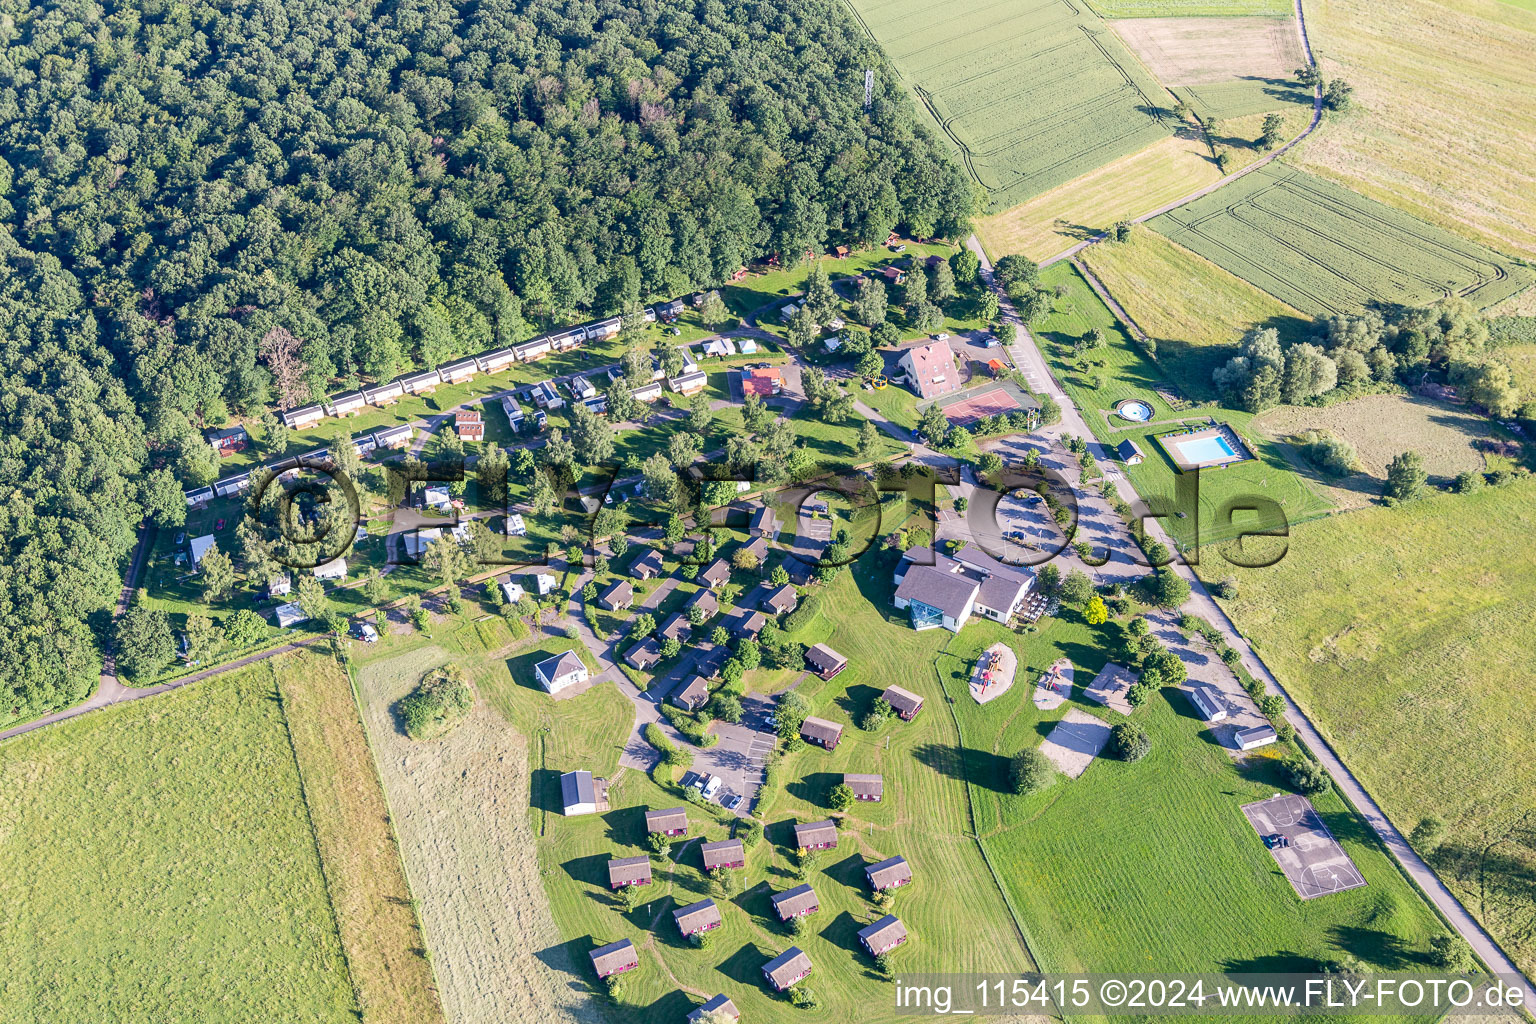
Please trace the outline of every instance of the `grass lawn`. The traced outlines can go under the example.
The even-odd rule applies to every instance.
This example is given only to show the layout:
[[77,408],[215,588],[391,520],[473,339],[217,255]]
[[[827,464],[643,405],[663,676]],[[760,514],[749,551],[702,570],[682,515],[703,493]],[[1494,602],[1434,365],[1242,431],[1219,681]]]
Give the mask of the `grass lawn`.
[[273,659],[266,667],[275,677],[289,725],[306,800],[326,868],[328,889],[334,906],[348,962],[367,1024],[425,1024],[444,1020],[429,960],[423,954],[425,940],[417,921],[385,803],[347,674],[333,657],[302,650]]
[[864,390],[860,388],[851,391],[856,400],[871,408],[891,422],[908,430],[915,429],[919,416],[917,409],[918,399],[911,391],[901,385],[891,384],[882,389]]
[[1187,132],[1158,141],[1146,148],[1100,167],[1008,210],[979,219],[975,229],[992,261],[1008,254],[1022,254],[1041,262],[1126,218],[1138,216],[1221,178],[1206,141],[1195,133]]
[[[1250,413],[1211,407],[1177,413],[1152,387],[1169,377],[1130,340],[1127,332],[1072,265],[1064,263],[1043,270],[1041,279],[1047,286],[1064,285],[1068,293],[1034,332],[1048,361],[1099,439],[1112,447],[1128,437],[1135,440],[1147,457],[1141,465],[1122,467],[1140,495],[1175,499],[1178,472],[1151,436],[1175,429],[1180,420],[1213,417],[1232,426],[1248,443],[1256,459],[1201,474],[1198,513],[1187,508],[1188,518],[1165,517],[1163,524],[1181,545],[1191,542],[1197,522],[1202,546],[1232,538],[1242,531],[1279,525],[1274,516],[1239,513],[1230,523],[1222,511],[1231,503],[1258,496],[1277,503],[1287,522],[1294,523],[1326,511],[1331,506],[1291,466],[1280,443],[1248,429]],[[1107,343],[1092,354],[1106,363],[1096,369],[1102,384],[1096,388],[1089,373],[1076,368],[1070,345],[1096,326],[1104,331]],[[1132,425],[1111,413],[1116,404],[1131,397],[1150,403],[1155,417],[1150,424]]]
[[1128,243],[1093,245],[1081,255],[1086,264],[1142,330],[1156,342],[1158,366],[1166,370],[1188,397],[1214,400],[1211,372],[1233,354],[1243,334],[1251,328],[1276,327],[1284,344],[1306,340],[1311,328],[1310,319],[1259,289],[1145,227],[1136,226]]
[[1536,560],[1518,539],[1536,535],[1536,481],[1467,495],[1439,495],[1399,508],[1374,508],[1303,525],[1292,534],[1288,556],[1272,567],[1239,574],[1239,596],[1225,607],[1271,668],[1401,830],[1408,831],[1425,815],[1440,815],[1449,825],[1447,842],[1430,860],[1447,883],[1527,973],[1536,968],[1536,942],[1529,928],[1529,908],[1536,897],[1536,854],[1529,842],[1499,841],[1511,821],[1531,812],[1536,783],[1536,703],[1529,664],[1530,624],[1536,617]]
[[39,1021],[173,1022],[356,1021],[358,1013],[278,693],[265,665],[163,696],[107,709],[9,741],[0,748],[0,857],[15,867],[0,879],[0,920],[0,1021],[30,1024]]

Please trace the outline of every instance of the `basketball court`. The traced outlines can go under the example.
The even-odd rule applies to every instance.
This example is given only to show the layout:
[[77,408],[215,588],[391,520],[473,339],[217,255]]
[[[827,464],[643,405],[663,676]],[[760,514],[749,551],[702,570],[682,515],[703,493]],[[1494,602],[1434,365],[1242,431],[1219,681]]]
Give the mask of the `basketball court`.
[[1331,834],[1309,801],[1295,794],[1277,794],[1270,799],[1244,805],[1241,809],[1284,873],[1299,897],[1304,900],[1365,886],[1366,882],[1347,854]]

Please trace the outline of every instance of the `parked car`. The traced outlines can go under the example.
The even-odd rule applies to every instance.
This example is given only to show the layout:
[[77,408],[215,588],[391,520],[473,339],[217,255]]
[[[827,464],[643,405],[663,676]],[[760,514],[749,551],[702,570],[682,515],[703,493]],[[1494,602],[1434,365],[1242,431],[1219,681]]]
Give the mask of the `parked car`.
[[706,799],[711,798],[720,790],[722,783],[721,777],[711,775],[701,791]]
[[950,340],[950,334],[941,332],[934,335],[933,336],[936,341],[946,341]]
[[368,643],[375,643],[379,638],[376,628],[371,623],[359,623],[355,631],[356,637],[363,642]]

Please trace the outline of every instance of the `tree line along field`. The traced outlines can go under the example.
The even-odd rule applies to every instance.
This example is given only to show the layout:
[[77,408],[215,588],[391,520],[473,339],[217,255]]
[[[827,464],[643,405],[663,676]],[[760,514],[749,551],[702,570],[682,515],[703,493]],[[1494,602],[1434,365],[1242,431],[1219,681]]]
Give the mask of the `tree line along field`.
[[1536,7],[1493,0],[1401,0],[1387,18],[1374,0],[1318,0],[1306,4],[1308,29],[1325,77],[1344,77],[1354,86],[1353,109],[1345,116],[1330,116],[1326,129],[1309,138],[1291,157],[1299,166],[1449,230],[1528,258],[1536,253],[1536,164],[1529,158],[1536,146]]
[[[351,977],[313,827],[284,710],[270,667],[260,665],[186,689],[102,711],[9,740],[0,749],[0,858],[15,868],[0,879],[0,1020],[10,1024],[70,1020],[154,1024],[195,1019],[208,1024],[293,1019],[332,1024],[358,1020],[353,981],[372,994],[368,967]],[[427,1000],[408,1003],[427,1021],[435,1019]],[[379,1020],[406,1020],[385,1006]]]
[[1319,177],[1276,163],[1257,170],[1218,191],[1152,220],[1150,225],[1174,241],[1308,314],[1321,315],[1352,312],[1376,303],[1423,305],[1452,293],[1483,309],[1523,290],[1536,280],[1536,273],[1479,244],[1461,238]]
[[1440,816],[1448,826],[1439,850],[1422,850],[1443,879],[1528,975],[1536,966],[1536,939],[1531,930],[1530,909],[1536,899],[1536,755],[1536,701],[1530,664],[1530,623],[1536,620],[1536,564],[1528,540],[1536,534],[1536,484],[1526,481],[1469,495],[1437,495],[1397,508],[1373,508],[1302,525],[1293,531],[1287,556],[1271,568],[1241,572],[1237,598],[1222,604],[1277,676],[1401,830],[1408,832],[1425,816]]
[[1167,94],[1094,14],[1065,0],[1033,0],[1027,6],[971,5],[955,0],[936,5],[915,0],[849,0],[856,15],[892,60],[944,136],[953,144],[970,176],[985,190],[989,210],[1004,210],[1169,135]]

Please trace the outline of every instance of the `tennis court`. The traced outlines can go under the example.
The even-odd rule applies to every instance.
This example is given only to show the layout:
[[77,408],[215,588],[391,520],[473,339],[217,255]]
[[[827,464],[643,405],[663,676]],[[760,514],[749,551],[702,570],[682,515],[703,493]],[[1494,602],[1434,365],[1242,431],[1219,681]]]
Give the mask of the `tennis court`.
[[982,419],[1038,407],[1034,400],[1010,381],[988,385],[974,391],[960,393],[938,402],[946,417],[952,424],[968,428]]
[[1268,849],[1302,901],[1365,886],[1365,880],[1348,855],[1334,838],[1308,800],[1295,794],[1277,794],[1269,799],[1244,805],[1241,809]]

